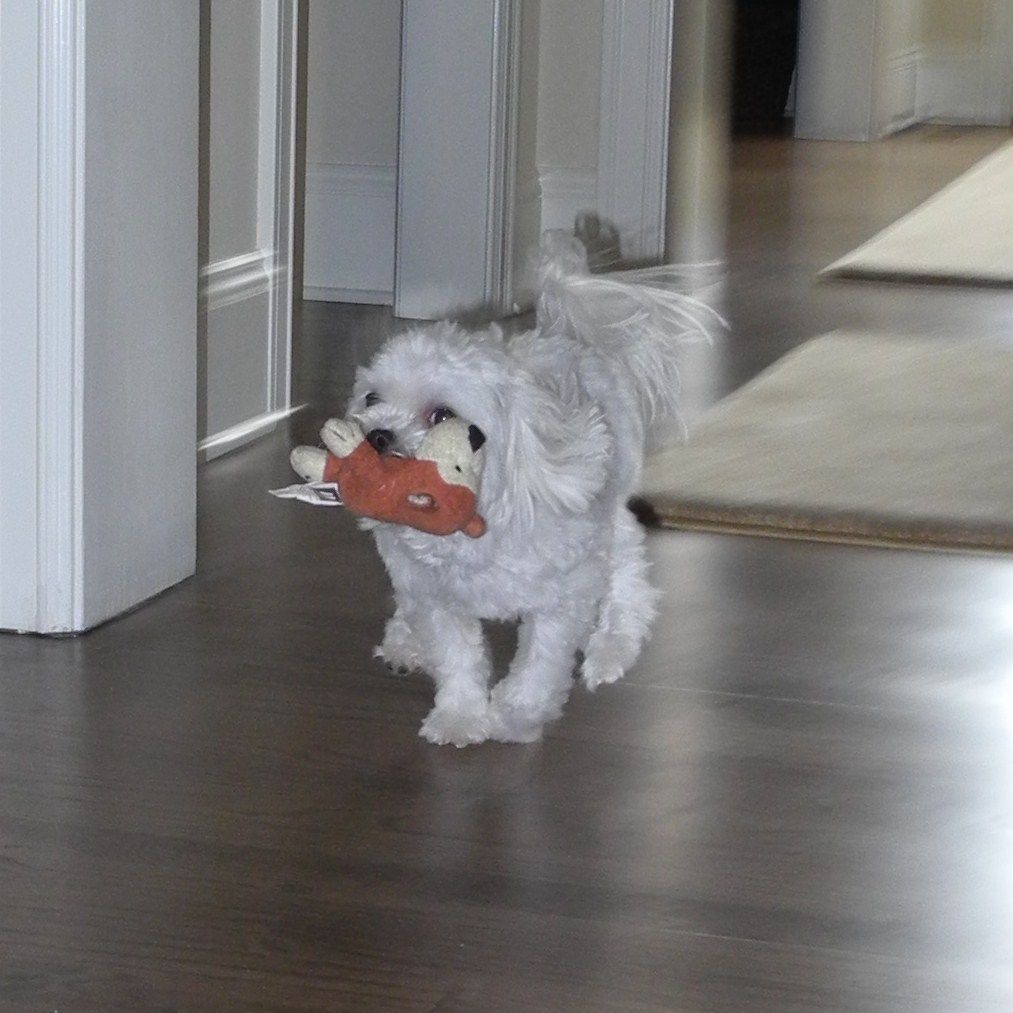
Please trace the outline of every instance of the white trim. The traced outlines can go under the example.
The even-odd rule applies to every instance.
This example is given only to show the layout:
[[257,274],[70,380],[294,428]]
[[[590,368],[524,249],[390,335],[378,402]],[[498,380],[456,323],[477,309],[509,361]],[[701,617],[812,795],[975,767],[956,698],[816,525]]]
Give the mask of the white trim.
[[198,443],[198,461],[205,462],[212,460],[249,443],[266,434],[275,430],[280,422],[306,407],[306,405],[296,405],[261,414],[204,439]]
[[598,169],[597,174],[597,205],[600,216],[618,228],[624,257],[638,259],[660,259],[664,253],[667,153],[672,50],[673,0],[604,0]]
[[[262,0],[261,135],[263,146],[259,177],[262,196],[266,184],[270,197],[261,198],[261,213],[258,217],[258,240],[262,248],[273,251],[268,357],[267,406],[269,412],[289,409],[291,402],[291,370],[294,300],[293,270],[294,266],[296,143],[298,87],[298,38],[299,24],[297,0]],[[265,130],[263,120],[267,111],[273,111],[270,128]]]
[[84,148],[84,5],[74,0],[53,0],[40,8],[39,116],[39,202],[37,452],[38,554],[36,630],[53,633],[82,628],[82,555],[83,499],[82,489],[83,285],[82,271]]
[[256,250],[212,263],[201,269],[201,294],[209,312],[268,292],[276,280],[275,256],[271,250]]
[[493,19],[493,59],[488,166],[489,187],[486,232],[486,303],[503,312],[510,312],[514,302],[514,236],[516,220],[516,165],[520,71],[521,25],[520,0],[495,0]]

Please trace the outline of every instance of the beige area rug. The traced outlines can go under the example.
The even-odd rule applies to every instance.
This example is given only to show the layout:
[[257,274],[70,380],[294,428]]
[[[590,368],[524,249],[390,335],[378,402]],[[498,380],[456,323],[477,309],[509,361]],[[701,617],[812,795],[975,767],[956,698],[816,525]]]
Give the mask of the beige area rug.
[[1013,141],[987,157],[906,216],[821,272],[825,276],[997,286],[1013,286]]
[[838,332],[813,340],[789,354],[706,413],[685,443],[664,449],[648,460],[642,496],[649,515],[664,526],[805,539],[961,550],[1013,550],[1013,348],[984,342],[947,343]]

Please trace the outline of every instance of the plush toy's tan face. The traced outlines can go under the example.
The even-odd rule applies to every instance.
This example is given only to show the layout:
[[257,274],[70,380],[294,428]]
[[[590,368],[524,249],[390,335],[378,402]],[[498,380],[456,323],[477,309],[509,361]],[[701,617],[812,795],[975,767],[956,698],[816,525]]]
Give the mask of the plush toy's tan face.
[[486,438],[478,427],[459,418],[449,418],[433,427],[422,441],[417,454],[418,458],[434,462],[443,481],[449,484],[464,485],[477,494],[484,456],[481,450]]

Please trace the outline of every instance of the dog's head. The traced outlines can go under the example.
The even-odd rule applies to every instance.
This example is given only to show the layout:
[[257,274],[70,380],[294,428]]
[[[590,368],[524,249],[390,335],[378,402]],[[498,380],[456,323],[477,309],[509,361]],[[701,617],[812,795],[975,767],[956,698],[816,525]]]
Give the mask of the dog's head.
[[[470,334],[454,324],[439,323],[407,331],[389,340],[369,365],[359,370],[346,414],[360,424],[372,444],[381,452],[415,456],[426,433],[451,417],[467,420],[474,450],[482,446],[485,459],[479,506],[491,524],[531,523],[537,513],[582,511],[605,482],[609,440],[599,409],[581,402],[573,388],[573,363],[558,362],[558,375],[534,376],[506,343],[498,326]],[[542,356],[550,373],[554,367],[551,349]]]

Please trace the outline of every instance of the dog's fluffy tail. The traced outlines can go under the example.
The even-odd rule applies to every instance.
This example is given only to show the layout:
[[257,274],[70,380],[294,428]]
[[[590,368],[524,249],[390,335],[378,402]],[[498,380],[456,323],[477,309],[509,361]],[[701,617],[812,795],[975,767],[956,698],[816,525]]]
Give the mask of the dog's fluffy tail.
[[645,424],[675,412],[679,385],[677,364],[679,347],[687,341],[709,341],[712,331],[726,324],[716,311],[687,292],[694,267],[674,265],[593,274],[589,272],[586,251],[578,239],[563,231],[549,231],[542,239],[538,269],[539,294],[537,313],[539,327],[549,333],[565,333],[599,350],[626,374],[640,397]]

